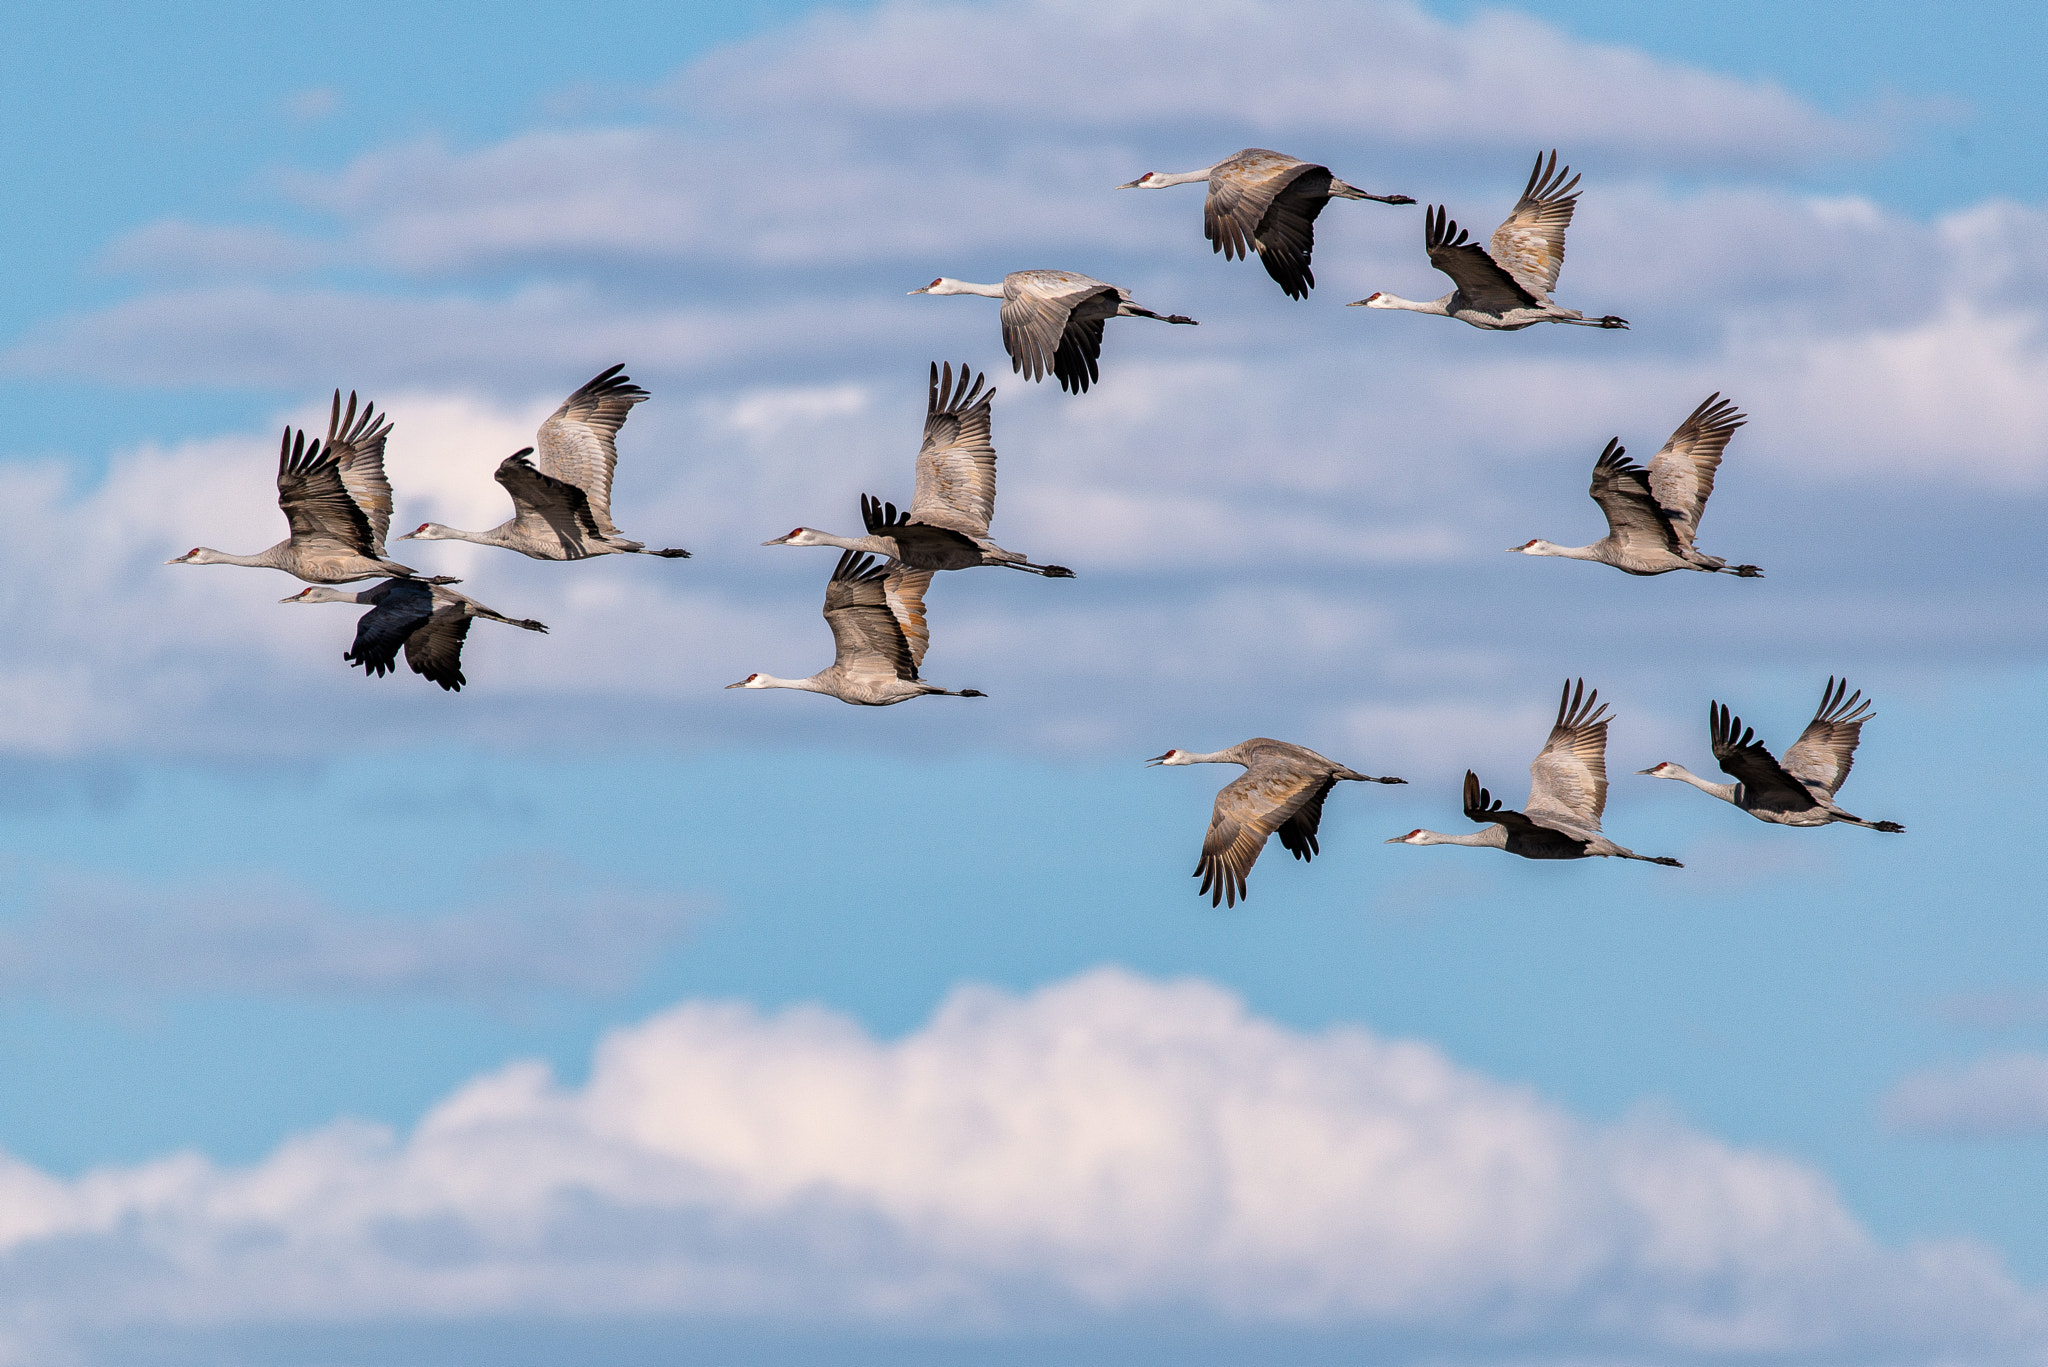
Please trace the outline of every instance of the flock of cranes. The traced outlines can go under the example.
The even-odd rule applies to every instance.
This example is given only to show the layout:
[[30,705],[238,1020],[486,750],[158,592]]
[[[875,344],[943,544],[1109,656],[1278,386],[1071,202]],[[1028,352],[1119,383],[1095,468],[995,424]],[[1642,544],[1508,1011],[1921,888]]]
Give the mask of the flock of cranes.
[[[834,663],[803,679],[753,673],[727,688],[803,690],[879,707],[926,696],[985,697],[978,689],[944,689],[920,677],[929,641],[924,598],[935,573],[991,566],[1068,579],[1071,569],[1036,562],[991,540],[996,478],[991,389],[971,365],[931,365],[923,436],[907,510],[865,493],[859,502],[864,534],[850,538],[801,525],[764,546],[830,546],[842,552],[825,589],[823,615],[834,639]],[[459,653],[476,618],[545,633],[542,622],[506,616],[387,556],[393,491],[382,466],[390,419],[337,389],[325,441],[286,428],[276,482],[290,537],[262,552],[238,556],[199,546],[168,564],[235,564],[283,570],[312,585],[282,602],[369,605],[344,660],[375,677],[394,671],[401,647],[412,671],[452,692],[465,684]],[[614,524],[610,496],[619,430],[647,393],[614,365],[575,391],[493,475],[513,501],[512,519],[481,533],[425,522],[400,540],[461,540],[559,562],[621,553],[686,558],[686,549],[651,550]],[[1607,519],[1608,535],[1579,548],[1533,538],[1510,552],[1596,561],[1640,577],[1683,569],[1757,579],[1762,570],[1701,552],[1694,541],[1728,441],[1747,418],[1717,392],[1700,403],[1644,468],[1613,439],[1596,461],[1589,493]],[[1425,253],[1455,288],[1432,302],[1375,292],[1354,305],[1440,315],[1496,332],[1547,322],[1626,330],[1619,316],[1588,317],[1553,301],[1580,178],[1540,154],[1517,204],[1482,247],[1438,205],[1425,208]],[[1521,810],[1507,809],[1467,770],[1462,810],[1479,829],[1458,835],[1417,828],[1386,843],[1477,845],[1532,859],[1617,858],[1678,867],[1675,858],[1639,855],[1604,835],[1608,709],[1582,679],[1567,682]],[[1314,858],[1324,801],[1339,782],[1406,783],[1360,773],[1297,744],[1259,737],[1211,754],[1171,749],[1148,765],[1237,764],[1247,771],[1218,791],[1196,874],[1214,906],[1246,897],[1249,872],[1272,834],[1300,861]],[[1411,196],[1367,193],[1320,166],[1264,149],[1247,149],[1200,171],[1145,174],[1118,189],[1207,184],[1203,227],[1213,250],[1232,260],[1255,255],[1288,297],[1305,300],[1313,287],[1314,222],[1332,198],[1412,205]],[[1712,755],[1734,784],[1712,783],[1669,761],[1637,773],[1686,782],[1765,821],[1794,827],[1846,823],[1898,834],[1897,822],[1863,820],[1835,804],[1872,706],[1831,676],[1815,716],[1779,761],[1719,702],[1709,704]],[[1001,299],[1001,338],[1014,372],[1078,396],[1098,382],[1105,322],[1131,316],[1191,327],[1195,319],[1140,307],[1125,289],[1075,271],[1010,271],[999,285],[939,277],[910,294],[969,294]],[[331,587],[374,578],[385,582],[355,593]]]

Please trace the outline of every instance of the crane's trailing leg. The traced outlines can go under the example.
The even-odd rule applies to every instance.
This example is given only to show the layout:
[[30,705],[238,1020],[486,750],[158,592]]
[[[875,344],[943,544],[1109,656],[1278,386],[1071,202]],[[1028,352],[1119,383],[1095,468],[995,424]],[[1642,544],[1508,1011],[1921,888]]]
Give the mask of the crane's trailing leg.
[[1000,563],[1006,567],[1050,578],[1071,578],[1076,576],[1072,570],[1059,565],[1039,565],[1034,563],[1021,561],[1005,561]]

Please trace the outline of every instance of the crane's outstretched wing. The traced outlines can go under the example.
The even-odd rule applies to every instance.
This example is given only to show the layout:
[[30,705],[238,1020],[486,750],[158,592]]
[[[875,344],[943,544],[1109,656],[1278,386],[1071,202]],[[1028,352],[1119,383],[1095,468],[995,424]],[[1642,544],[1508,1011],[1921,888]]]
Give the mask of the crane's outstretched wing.
[[375,607],[359,619],[354,644],[342,658],[365,668],[366,676],[379,677],[394,670],[398,652],[410,636],[429,619],[433,610],[432,594],[427,585],[414,580],[390,579],[371,592],[377,596]]
[[341,473],[337,456],[316,439],[309,443],[303,430],[286,429],[282,440],[277,481],[279,503],[289,522],[292,540],[305,550],[383,558],[378,537],[367,515],[350,494]]
[[1205,208],[1205,236],[1227,259],[1243,257],[1255,249],[1268,274],[1293,298],[1304,298],[1315,284],[1310,265],[1313,248],[1313,223],[1327,203],[1332,176],[1327,167],[1311,164],[1265,149],[1245,149],[1212,170]]
[[1005,278],[1005,296],[1001,308],[1002,339],[1016,371],[1036,382],[1051,372],[1064,388],[1081,393],[1099,374],[1097,367],[1102,333],[1101,318],[1072,321],[1074,310],[1093,297],[1108,293],[1113,303],[1119,296],[1114,287],[1076,272],[1052,270],[1010,272]]
[[1649,473],[1626,458],[1625,448],[1612,438],[1596,462],[1588,493],[1601,508],[1614,539],[1637,550],[1663,549],[1676,553],[1679,543],[1670,520],[1653,496]]
[[1468,770],[1463,785],[1463,807],[1465,815],[1475,823],[1483,825],[1499,824],[1513,831],[1532,833],[1539,830],[1538,825],[1520,811],[1504,808],[1500,800],[1494,798],[1479,782],[1474,771]]
[[886,603],[906,641],[914,670],[920,669],[928,646],[928,634],[923,597],[935,573],[929,570],[911,570],[893,564],[883,582]]
[[1319,825],[1325,799],[1338,780],[1333,776],[1325,779],[1293,815],[1278,827],[1276,833],[1283,847],[1300,860],[1307,862],[1320,852],[1318,840]]
[[525,448],[502,461],[493,476],[511,496],[518,520],[542,523],[556,534],[566,551],[573,552],[588,538],[602,538],[605,534],[595,516],[586,492],[576,485],[543,473],[532,461],[533,449]]
[[1716,392],[1699,405],[1648,463],[1648,486],[1658,505],[1665,511],[1680,544],[1690,548],[1697,533],[1698,522],[1714,486],[1716,472],[1732,433],[1747,421],[1745,416]]
[[1809,789],[1786,771],[1754,735],[1726,706],[1710,701],[1710,734],[1713,752],[1721,770],[1741,782],[1747,802],[1754,808],[1790,813],[1805,811],[1819,805]]
[[459,691],[467,681],[461,670],[461,651],[473,618],[460,605],[444,605],[435,610],[424,625],[412,633],[405,643],[406,660],[412,670],[448,691]]
[[1468,240],[1469,234],[1448,218],[1445,206],[1433,206],[1425,215],[1425,247],[1431,263],[1453,281],[1467,305],[1482,312],[1504,314],[1520,308],[1539,307],[1544,301],[1530,292],[1480,246]]
[[995,500],[996,456],[991,439],[991,405],[994,389],[983,390],[984,376],[972,373],[963,362],[956,386],[950,362],[944,370],[932,363],[923,440],[916,464],[916,476],[910,515],[916,521],[956,531],[971,538],[986,538]]
[[358,417],[356,394],[352,391],[344,414],[338,388],[335,392],[327,441],[328,452],[337,460],[338,473],[349,496],[363,514],[371,532],[372,556],[383,559],[394,494],[383,467],[385,444],[392,425],[387,415],[378,415],[373,404],[365,403]]
[[878,564],[874,557],[849,550],[842,554],[825,594],[823,613],[835,639],[835,663],[847,672],[889,676],[915,682],[919,673],[905,634],[887,599],[887,563]]
[[1327,777],[1310,772],[1254,768],[1218,791],[1196,874],[1203,880],[1197,895],[1212,895],[1212,906],[1222,902],[1232,906],[1246,895],[1247,877],[1271,832],[1291,821],[1328,783]]
[[1576,205],[1578,176],[1570,176],[1570,168],[1557,169],[1555,148],[1550,151],[1548,168],[1540,153],[1525,190],[1507,219],[1496,229],[1490,240],[1490,255],[1524,289],[1547,301],[1555,286],[1565,252],[1566,233]]
[[1831,676],[1814,717],[1785,755],[1781,767],[1792,777],[1832,799],[1849,774],[1860,739],[1861,726],[1872,717],[1871,703],[1861,700],[1860,690],[1844,699],[1849,687],[1846,678],[1838,682]]
[[1608,722],[1605,705],[1597,706],[1597,690],[1588,693],[1582,679],[1564,685],[1558,716],[1545,745],[1531,765],[1531,793],[1524,812],[1530,819],[1546,825],[1556,821],[1565,830],[1599,831],[1607,792],[1604,756]]
[[619,536],[610,514],[609,500],[617,457],[614,439],[636,404],[650,397],[647,391],[630,381],[620,364],[610,367],[574,392],[538,429],[534,463],[541,473],[580,489],[587,498],[589,515],[602,537]]

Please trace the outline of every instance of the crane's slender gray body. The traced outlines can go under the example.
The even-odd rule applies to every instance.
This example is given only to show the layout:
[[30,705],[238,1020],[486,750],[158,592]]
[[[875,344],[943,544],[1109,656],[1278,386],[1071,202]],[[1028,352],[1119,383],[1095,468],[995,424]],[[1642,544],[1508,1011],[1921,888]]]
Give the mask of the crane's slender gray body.
[[1325,798],[1339,780],[1403,785],[1403,778],[1366,776],[1302,746],[1262,737],[1250,739],[1223,751],[1205,754],[1174,749],[1147,761],[1148,765],[1176,766],[1203,763],[1233,763],[1247,770],[1218,792],[1195,876],[1203,878],[1197,895],[1211,895],[1213,906],[1247,897],[1247,876],[1270,835],[1277,832],[1284,848],[1304,863],[1319,853],[1318,828]]
[[1080,394],[1099,378],[1099,356],[1105,320],[1115,317],[1142,317],[1179,325],[1195,325],[1196,320],[1180,315],[1162,315],[1135,304],[1128,291],[1076,272],[1057,270],[1027,270],[1008,273],[1000,285],[973,283],[942,277],[911,292],[939,295],[970,294],[1002,299],[1001,322],[1003,341],[1015,371],[1036,382],[1050,372],[1064,391]]
[[1600,829],[1607,792],[1605,757],[1608,721],[1605,705],[1597,705],[1597,690],[1588,694],[1582,680],[1565,684],[1556,721],[1542,750],[1531,765],[1531,793],[1523,811],[1507,810],[1482,787],[1473,770],[1466,773],[1463,791],[1464,814],[1485,828],[1473,834],[1452,835],[1419,828],[1387,842],[1417,845],[1447,844],[1500,849],[1523,858],[1550,860],[1609,856],[1682,868],[1675,858],[1641,856],[1606,837]]
[[863,494],[861,508],[867,535],[849,538],[803,526],[762,545],[829,546],[886,556],[907,568],[934,572],[996,565],[1054,578],[1073,577],[1072,571],[1060,566],[1035,564],[991,541],[988,534],[995,499],[996,455],[991,439],[991,403],[995,390],[982,390],[984,379],[963,363],[956,386],[951,365],[932,364],[928,389],[928,406],[910,510],[900,514],[895,506]]
[[1761,569],[1752,565],[1730,566],[1725,559],[1698,551],[1694,538],[1727,443],[1746,418],[1716,392],[1699,405],[1644,468],[1626,459],[1626,449],[1613,438],[1596,462],[1588,495],[1601,507],[1609,528],[1608,536],[1590,545],[1569,548],[1538,538],[1507,550],[1518,553],[1596,561],[1642,577],[1678,570],[1731,573],[1740,577],[1762,577]]
[[1447,316],[1485,330],[1514,331],[1544,322],[1626,330],[1627,320],[1611,315],[1593,319],[1551,300],[1564,255],[1566,231],[1576,207],[1578,177],[1557,168],[1554,148],[1547,164],[1540,153],[1526,188],[1511,214],[1494,232],[1486,248],[1468,240],[1469,234],[1447,218],[1446,206],[1434,206],[1426,213],[1425,248],[1432,265],[1452,279],[1455,290],[1433,301],[1414,301],[1380,291],[1350,305]]
[[1398,205],[1417,202],[1407,195],[1374,195],[1334,177],[1327,167],[1265,149],[1247,148],[1212,166],[1185,173],[1148,173],[1118,188],[1161,188],[1205,181],[1204,229],[1213,251],[1238,260],[1255,251],[1270,277],[1292,298],[1304,299],[1316,283],[1311,269],[1315,221],[1330,199],[1369,200]]
[[514,517],[487,532],[471,532],[428,521],[399,539],[456,540],[506,548],[535,559],[565,561],[633,552],[665,558],[688,558],[689,551],[675,548],[653,550],[623,535],[612,521],[610,499],[617,458],[616,437],[635,405],[651,396],[623,374],[623,363],[609,368],[578,389],[539,427],[535,447],[524,448],[503,460],[493,476],[513,500]]
[[344,602],[373,605],[373,610],[359,619],[355,641],[342,658],[365,669],[367,678],[395,672],[397,654],[402,646],[409,668],[448,691],[459,691],[467,681],[461,669],[461,651],[472,620],[482,618],[545,634],[549,628],[534,619],[513,619],[449,588],[415,579],[393,579],[371,589],[350,593],[323,587],[309,588],[280,601],[291,604]]
[[1768,823],[1799,827],[1814,827],[1837,823],[1852,824],[1887,833],[1903,833],[1904,827],[1893,821],[1867,821],[1840,808],[1833,799],[1851,770],[1863,723],[1873,719],[1870,702],[1861,700],[1860,690],[1846,697],[1848,682],[1830,677],[1815,715],[1780,762],[1726,706],[1710,701],[1710,738],[1718,767],[1738,781],[1732,784],[1712,783],[1669,761],[1638,773],[1685,782]]
[[835,663],[805,679],[785,679],[756,672],[726,688],[784,688],[822,693],[859,706],[886,706],[928,695],[984,697],[978,690],[947,690],[922,681],[918,673],[928,642],[922,598],[933,572],[878,565],[870,555],[850,550],[842,554],[826,592],[823,613],[835,639]]
[[[278,501],[291,529],[288,539],[254,555],[236,555],[201,546],[165,563],[174,564],[228,564],[279,569],[312,584],[346,583],[379,576],[414,577],[414,570],[388,558],[384,545],[392,507],[392,491],[382,465],[391,422],[366,403],[358,415],[356,394],[351,393],[344,413],[337,388],[326,441],[307,441],[305,431],[287,427],[282,438],[277,478]],[[433,582],[459,582],[439,577]]]

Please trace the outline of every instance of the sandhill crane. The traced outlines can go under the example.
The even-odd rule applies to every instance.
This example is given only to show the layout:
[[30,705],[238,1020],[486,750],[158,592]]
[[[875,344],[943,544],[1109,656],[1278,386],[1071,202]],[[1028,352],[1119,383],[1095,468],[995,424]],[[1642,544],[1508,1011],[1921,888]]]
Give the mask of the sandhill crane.
[[614,439],[635,405],[651,396],[622,373],[621,364],[612,366],[575,391],[539,428],[535,447],[523,448],[501,462],[493,476],[509,493],[515,508],[513,519],[487,531],[473,533],[429,521],[399,539],[458,540],[508,548],[535,559],[565,561],[610,554],[637,553],[667,558],[687,558],[690,552],[680,549],[652,550],[620,533],[611,519],[610,499],[617,454]]
[[922,598],[933,572],[891,568],[858,551],[847,551],[841,556],[825,594],[823,613],[835,640],[835,663],[805,679],[786,679],[755,672],[726,688],[789,688],[828,694],[850,704],[882,707],[925,695],[985,697],[979,690],[948,690],[920,681],[918,670],[928,645]]
[[1616,857],[1682,868],[1675,858],[1641,856],[1609,840],[1599,830],[1607,792],[1605,750],[1608,721],[1604,704],[1596,708],[1597,690],[1587,694],[1582,680],[1565,683],[1557,720],[1544,747],[1531,765],[1531,791],[1523,812],[1503,809],[1468,769],[1463,785],[1464,814],[1487,828],[1469,835],[1450,835],[1419,828],[1387,842],[1415,845],[1445,844],[1497,848],[1530,859],[1574,859],[1588,857]]
[[1314,222],[1330,199],[1370,200],[1397,205],[1416,203],[1409,195],[1372,195],[1333,176],[1328,168],[1265,149],[1247,148],[1210,167],[1184,173],[1148,173],[1118,188],[1157,188],[1206,181],[1208,188],[1204,209],[1205,237],[1228,259],[1239,259],[1254,249],[1268,273],[1291,298],[1304,299],[1315,283],[1310,264],[1314,241]]
[[549,628],[532,619],[513,619],[448,588],[417,580],[391,579],[373,588],[353,593],[322,587],[309,588],[280,601],[287,604],[344,602],[373,605],[373,610],[359,619],[355,642],[342,658],[364,668],[368,678],[395,671],[395,658],[402,645],[410,669],[449,691],[459,691],[466,681],[460,667],[461,650],[472,620],[480,617],[544,634]]
[[1050,370],[1063,390],[1079,394],[1099,378],[1098,361],[1105,320],[1120,316],[1145,317],[1173,324],[1195,325],[1196,320],[1180,315],[1162,315],[1134,304],[1128,291],[1076,272],[1057,270],[1027,270],[1007,273],[1002,284],[976,284],[943,277],[908,293],[941,295],[972,294],[1004,300],[1000,314],[1003,342],[1016,371],[1037,382]]
[[1722,771],[1739,780],[1733,784],[1716,784],[1700,778],[1676,763],[1664,762],[1638,773],[1686,782],[1769,823],[1805,827],[1844,822],[1888,833],[1904,833],[1903,825],[1890,821],[1871,822],[1850,814],[1835,804],[1834,796],[1850,772],[1862,725],[1872,718],[1869,702],[1861,701],[1860,690],[1844,699],[1849,682],[1830,677],[1816,714],[1779,762],[1726,706],[1710,701],[1710,733],[1713,753]]
[[863,494],[861,508],[868,535],[850,539],[804,526],[762,545],[830,546],[888,556],[909,569],[935,571],[999,565],[1054,578],[1074,577],[1071,570],[1055,565],[1038,565],[996,545],[987,536],[995,496],[996,456],[990,437],[992,389],[982,392],[984,377],[977,373],[969,386],[969,367],[963,363],[956,387],[951,366],[932,363],[922,447],[917,458],[914,491],[909,512],[900,514],[895,506]]
[[1597,561],[1643,577],[1684,569],[1760,578],[1763,572],[1754,565],[1729,566],[1724,559],[1697,551],[1693,540],[1727,442],[1747,418],[1716,393],[1700,404],[1655,455],[1646,470],[1627,460],[1618,439],[1612,439],[1596,462],[1589,493],[1605,514],[1610,532],[1599,541],[1583,547],[1564,547],[1539,538],[1507,549],[1511,552]]
[[1380,291],[1350,305],[1411,311],[1451,317],[1486,330],[1519,330],[1541,321],[1626,330],[1628,321],[1611,315],[1591,320],[1550,300],[1564,255],[1566,231],[1576,205],[1578,176],[1565,181],[1570,169],[1556,170],[1556,150],[1551,151],[1548,168],[1541,153],[1519,202],[1490,238],[1490,250],[1468,240],[1468,233],[1446,217],[1445,206],[1433,206],[1426,214],[1425,245],[1431,264],[1454,280],[1454,292],[1432,301],[1413,301]]
[[1320,851],[1317,834],[1325,796],[1341,780],[1403,785],[1403,778],[1365,776],[1300,745],[1256,737],[1222,751],[1206,754],[1173,749],[1146,762],[1149,767],[1232,762],[1248,770],[1218,791],[1196,874],[1203,879],[1198,895],[1211,895],[1213,906],[1247,897],[1247,876],[1270,835],[1277,831],[1283,846],[1304,863]]
[[201,546],[166,562],[170,564],[228,564],[279,569],[311,583],[345,583],[383,575],[412,577],[415,571],[388,558],[384,545],[392,504],[392,491],[383,468],[384,445],[392,424],[366,403],[358,416],[356,396],[352,391],[345,414],[337,388],[326,441],[307,442],[305,431],[287,427],[282,438],[277,478],[278,500],[291,528],[288,539],[254,555],[236,555]]

